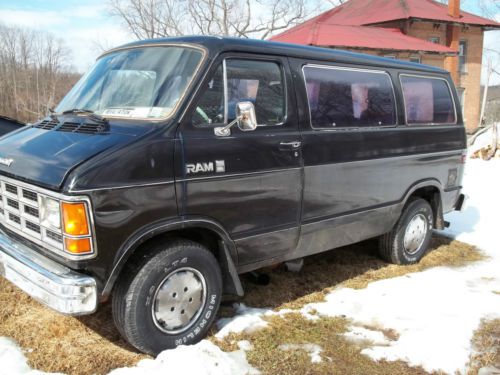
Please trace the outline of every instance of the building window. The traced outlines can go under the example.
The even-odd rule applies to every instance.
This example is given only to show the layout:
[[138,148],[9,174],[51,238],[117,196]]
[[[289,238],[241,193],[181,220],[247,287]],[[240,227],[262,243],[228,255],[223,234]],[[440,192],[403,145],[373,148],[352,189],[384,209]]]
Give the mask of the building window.
[[421,63],[421,57],[418,55],[414,55],[410,56],[410,57],[409,61],[413,63]]
[[462,73],[466,73],[467,71],[467,42],[463,40],[462,39],[459,43],[459,72]]
[[433,43],[438,44],[440,44],[440,38],[438,37],[430,37],[428,40]]

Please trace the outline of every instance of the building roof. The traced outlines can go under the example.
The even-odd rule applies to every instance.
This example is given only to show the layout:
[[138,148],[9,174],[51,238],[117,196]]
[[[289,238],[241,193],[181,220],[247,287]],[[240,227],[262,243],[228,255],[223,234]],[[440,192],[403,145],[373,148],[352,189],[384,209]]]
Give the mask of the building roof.
[[307,22],[297,27],[293,28],[271,38],[271,40],[292,43],[325,47],[344,47],[366,49],[374,49],[408,51],[412,52],[425,51],[430,53],[447,54],[456,54],[454,50],[446,46],[430,42],[403,34],[399,29],[395,29],[376,27],[357,26],[345,25],[333,25],[317,22],[311,25]]
[[373,25],[392,21],[416,19],[480,26],[487,28],[500,28],[500,24],[492,20],[471,14],[460,10],[460,18],[453,18],[448,13],[448,6],[444,4],[431,0],[349,0],[343,4],[319,15],[310,21],[339,25]]
[[449,22],[459,24],[479,26],[488,29],[500,28],[500,23],[462,11],[460,13],[460,18],[454,18],[448,15],[448,6],[432,0],[349,0],[343,4],[319,15],[282,33],[272,37],[271,40],[284,42],[331,47],[367,48],[367,49],[409,51],[420,51],[443,54],[457,54],[451,48],[406,35],[399,30],[379,27],[374,26],[379,25],[392,21],[405,20],[425,20],[435,22]]

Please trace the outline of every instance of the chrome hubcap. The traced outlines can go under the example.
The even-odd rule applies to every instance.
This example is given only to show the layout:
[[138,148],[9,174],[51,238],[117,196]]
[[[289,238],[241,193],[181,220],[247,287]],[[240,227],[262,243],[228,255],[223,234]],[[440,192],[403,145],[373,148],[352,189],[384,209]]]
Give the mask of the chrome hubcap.
[[177,334],[187,330],[194,324],[202,312],[206,299],[206,283],[202,274],[198,271],[192,268],[185,267],[176,270],[168,275],[161,283],[155,294],[152,306],[152,311],[153,321],[159,329],[169,334]]
[[404,238],[404,245],[406,252],[412,255],[418,252],[424,241],[426,236],[427,230],[427,222],[426,217],[422,214],[417,214],[411,219],[406,228]]

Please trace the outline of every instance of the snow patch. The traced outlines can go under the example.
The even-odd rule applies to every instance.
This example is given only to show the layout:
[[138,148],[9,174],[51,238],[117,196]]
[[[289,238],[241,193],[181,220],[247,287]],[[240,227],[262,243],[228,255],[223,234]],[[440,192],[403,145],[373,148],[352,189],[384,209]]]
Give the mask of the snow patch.
[[35,375],[48,374],[40,371],[30,369],[27,363],[27,361],[23,353],[16,343],[12,340],[8,338],[4,337],[0,337],[0,375]]
[[242,350],[231,352],[224,352],[214,344],[207,340],[203,340],[197,344],[190,346],[180,346],[172,350],[167,350],[160,353],[156,359],[146,359],[141,361],[134,367],[117,369],[112,371],[109,375],[163,375],[169,373],[207,375],[232,375],[261,374],[258,370],[254,368],[247,362],[245,352]]
[[249,334],[266,327],[269,324],[261,317],[272,314],[271,309],[254,308],[250,308],[243,304],[234,304],[235,310],[235,317],[219,319],[216,324],[219,330],[215,336],[217,339],[222,339],[231,333],[245,333]]
[[239,349],[245,351],[249,351],[253,350],[253,345],[247,340],[240,340],[242,341],[238,341],[237,344]]
[[301,350],[306,351],[309,355],[311,359],[311,363],[318,363],[322,362],[321,354],[322,350],[322,349],[319,345],[307,343],[308,344],[283,344],[278,347],[279,349],[284,351],[293,350]]
[[385,335],[382,332],[361,327],[355,326],[351,326],[347,332],[342,335],[351,341],[361,343],[370,343],[371,345],[386,346],[390,345],[391,341],[387,339]]

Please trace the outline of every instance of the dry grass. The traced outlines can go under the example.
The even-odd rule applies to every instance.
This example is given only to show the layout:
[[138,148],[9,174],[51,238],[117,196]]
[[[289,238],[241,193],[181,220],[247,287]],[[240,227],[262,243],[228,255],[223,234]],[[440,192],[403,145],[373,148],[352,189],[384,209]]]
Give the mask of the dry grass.
[[[103,306],[96,315],[78,318],[67,317],[53,312],[37,303],[0,277],[0,336],[13,337],[25,351],[30,365],[39,370],[72,374],[104,374],[115,368],[133,365],[146,356],[138,354],[121,339],[113,324],[109,305]],[[364,287],[371,281],[392,277],[440,265],[458,266],[482,258],[481,254],[473,247],[442,238],[434,238],[433,249],[419,265],[404,267],[388,265],[377,257],[375,242],[366,242],[314,256],[306,259],[304,269],[298,273],[289,273],[280,268],[272,271],[270,286],[253,285],[248,278],[243,278],[247,294],[243,302],[251,306],[263,306],[275,308],[290,307],[299,307],[308,302],[323,300],[324,295],[333,288],[340,285],[359,288]],[[383,365],[377,370],[378,365],[359,354],[359,348],[339,338],[334,332],[342,332],[347,321],[340,319],[328,319],[315,326],[308,322],[297,321],[300,317],[292,317],[280,320],[274,319],[270,328],[252,339],[256,351],[248,353],[251,362],[266,373],[322,373],[327,366],[334,366],[335,373],[355,372],[360,374],[375,373],[423,373],[418,369],[409,369],[401,363]],[[288,342],[300,343],[306,341],[314,343],[317,337],[317,343],[325,348],[325,355],[332,358],[331,364],[326,362],[316,367],[311,365],[306,353],[294,351],[283,352],[277,349],[277,345]],[[300,371],[292,371],[286,359],[297,365]],[[228,349],[235,346],[226,341],[222,346]],[[228,314],[230,309],[224,308],[221,314]],[[392,332],[385,332],[390,338]],[[331,330],[332,334],[323,335]]]
[[[322,318],[316,321],[305,320],[300,314],[288,314],[284,317],[270,317],[268,328],[259,331],[252,334],[236,335],[229,336],[225,341],[219,344],[224,350],[234,350],[233,343],[239,340],[249,340],[253,346],[253,350],[247,352],[247,358],[250,364],[259,369],[265,374],[271,375],[292,374],[361,374],[368,375],[385,374],[414,375],[428,373],[419,367],[410,367],[404,362],[400,361],[388,362],[384,361],[374,362],[361,353],[362,345],[353,343],[344,338],[342,334],[346,331],[349,321],[342,317],[328,318]],[[278,347],[283,344],[308,344],[306,343],[318,344],[322,349],[320,363],[311,363],[311,359],[305,351],[301,350],[283,351]]]
[[0,277],[0,336],[7,336],[15,339],[26,352],[29,364],[33,368],[51,372],[63,372],[69,374],[104,374],[115,368],[132,365],[145,356],[136,353],[123,341],[114,327],[110,312],[109,306],[106,306],[96,314],[86,317],[76,318],[60,315],[44,307],[13,286],[4,279]]
[[378,241],[368,241],[334,250],[306,258],[303,269],[298,273],[289,273],[282,267],[273,270],[271,274],[271,284],[267,287],[254,285],[248,278],[243,280],[246,293],[245,298],[245,303],[251,306],[260,307],[271,307],[276,309],[287,308],[299,308],[307,303],[323,301],[325,295],[335,287],[342,286],[357,289],[365,288],[369,283],[378,280],[392,278],[438,266],[460,267],[466,264],[484,259],[484,255],[476,248],[470,245],[439,236],[435,236],[432,240],[430,250],[422,260],[417,264],[406,266],[399,266],[385,263],[378,257]]
[[500,319],[496,319],[483,321],[481,325],[474,335],[472,342],[475,353],[471,356],[468,375],[477,374],[480,368],[485,367],[495,367],[500,369]]

